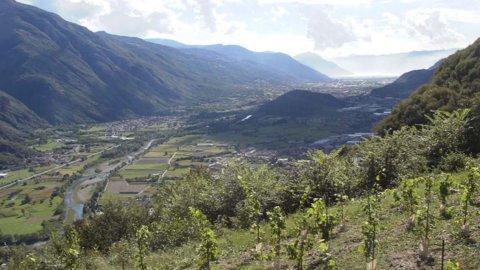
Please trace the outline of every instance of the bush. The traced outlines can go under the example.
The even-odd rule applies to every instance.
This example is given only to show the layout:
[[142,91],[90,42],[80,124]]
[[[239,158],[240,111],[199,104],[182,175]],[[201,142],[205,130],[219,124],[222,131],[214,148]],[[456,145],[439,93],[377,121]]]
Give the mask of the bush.
[[468,158],[464,153],[457,152],[453,152],[443,157],[439,165],[439,167],[442,171],[449,172],[458,172],[464,169]]

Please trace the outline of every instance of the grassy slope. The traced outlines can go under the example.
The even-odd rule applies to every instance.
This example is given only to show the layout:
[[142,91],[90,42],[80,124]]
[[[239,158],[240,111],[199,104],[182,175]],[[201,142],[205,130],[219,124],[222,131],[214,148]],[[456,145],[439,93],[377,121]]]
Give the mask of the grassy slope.
[[[392,193],[388,193],[382,201],[380,228],[378,232],[378,269],[440,269],[441,237],[446,237],[446,260],[450,259],[460,262],[461,269],[480,269],[480,261],[477,256],[480,251],[480,232],[479,228],[480,218],[478,208],[473,208],[470,225],[472,233],[470,241],[459,238],[457,234],[459,226],[454,219],[446,220],[440,217],[438,195],[434,194],[434,200],[432,211],[434,222],[431,240],[431,250],[434,261],[430,264],[426,264],[420,261],[418,255],[418,247],[419,241],[415,235],[406,229],[408,215],[402,212],[400,204],[394,200]],[[351,201],[346,207],[346,231],[337,233],[331,243],[331,251],[337,261],[339,269],[365,269],[364,258],[358,250],[358,246],[362,243],[361,224],[366,220],[359,201]],[[255,236],[247,231],[222,230],[217,232],[221,257],[217,265],[219,269],[266,269],[272,265],[272,261],[259,261],[253,260],[251,249],[255,247]],[[147,261],[158,269],[184,269],[193,268],[196,255],[195,244],[190,244],[158,254],[151,254]],[[295,221],[299,214],[289,215],[287,221],[288,241],[293,241]],[[460,211],[459,200],[459,193],[457,192],[449,198],[450,204],[455,206],[456,213]],[[282,262],[287,268],[293,268],[293,262],[284,255]],[[307,257],[308,262],[316,261],[315,252],[311,252]],[[465,174],[455,174],[455,181],[459,182],[465,178]],[[269,240],[267,224],[264,224],[265,242]],[[419,188],[417,192],[423,199],[423,188]],[[438,185],[434,185],[434,191],[438,191]],[[339,211],[336,206],[331,211]]]

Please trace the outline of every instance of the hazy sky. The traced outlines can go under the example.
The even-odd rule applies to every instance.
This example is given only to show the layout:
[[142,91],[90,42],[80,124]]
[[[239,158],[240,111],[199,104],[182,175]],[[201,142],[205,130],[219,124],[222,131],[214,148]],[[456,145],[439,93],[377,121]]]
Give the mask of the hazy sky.
[[291,54],[295,54],[307,51],[315,51],[327,58],[353,54],[379,54],[403,52],[415,50],[429,50],[465,47],[480,36],[480,0],[285,0],[87,0],[18,0],[59,14],[66,19],[83,25],[94,31],[104,30],[110,33],[147,38],[168,38],[191,44],[211,44],[215,43],[238,44],[257,51],[279,51]]

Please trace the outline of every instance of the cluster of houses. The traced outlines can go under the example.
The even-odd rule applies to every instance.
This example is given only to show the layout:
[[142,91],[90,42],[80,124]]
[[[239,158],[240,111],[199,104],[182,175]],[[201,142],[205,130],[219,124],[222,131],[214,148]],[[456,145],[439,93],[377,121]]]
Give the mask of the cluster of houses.
[[113,140],[129,140],[134,139],[128,137],[122,136],[122,134],[154,126],[161,125],[166,125],[170,128],[176,128],[179,124],[179,119],[174,116],[155,116],[153,117],[149,117],[119,121],[108,123],[105,129],[104,134],[106,138]]
[[359,133],[345,134],[337,135],[316,141],[312,145],[313,147],[322,149],[326,152],[329,152],[343,145],[354,145],[359,144],[363,140],[372,136],[373,136],[373,133],[361,132],[357,132]]

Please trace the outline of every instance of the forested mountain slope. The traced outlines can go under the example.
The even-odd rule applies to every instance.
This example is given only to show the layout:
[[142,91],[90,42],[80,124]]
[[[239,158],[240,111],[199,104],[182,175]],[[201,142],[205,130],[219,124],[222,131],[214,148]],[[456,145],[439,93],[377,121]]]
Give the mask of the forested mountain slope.
[[334,112],[347,104],[344,101],[336,98],[331,95],[303,90],[293,90],[259,107],[258,113],[262,115],[273,115],[289,117],[297,117],[314,116],[320,114],[328,114]]
[[471,109],[470,116],[472,127],[468,135],[472,140],[468,146],[476,151],[479,151],[478,134],[480,126],[480,39],[465,49],[459,51],[442,62],[433,76],[431,83],[422,86],[406,99],[400,102],[394,109],[391,115],[378,125],[378,131],[384,131],[391,129],[395,130],[405,125],[412,125],[425,124],[428,120],[427,116],[432,114],[432,110],[437,110],[452,111],[461,108]]
[[379,88],[373,89],[370,95],[377,97],[384,97],[405,98],[409,96],[412,92],[422,85],[430,82],[435,72],[442,62],[440,61],[428,69],[414,70],[401,75],[400,77],[390,84]]

